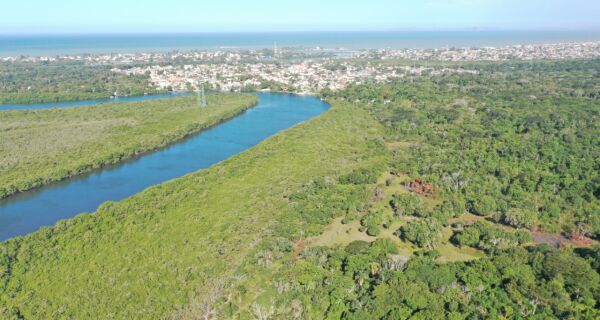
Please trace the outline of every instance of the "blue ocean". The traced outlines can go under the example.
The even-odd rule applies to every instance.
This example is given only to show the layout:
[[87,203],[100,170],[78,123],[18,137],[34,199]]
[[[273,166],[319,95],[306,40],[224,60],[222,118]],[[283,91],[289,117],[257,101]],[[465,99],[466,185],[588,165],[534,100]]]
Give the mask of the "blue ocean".
[[468,47],[496,46],[584,41],[600,41],[600,31],[401,31],[388,31],[386,32],[304,32],[282,33],[204,33],[182,34],[133,34],[61,35],[0,35],[0,56],[31,56],[92,53],[155,52],[171,51],[241,49],[250,49],[271,48],[275,42],[279,47],[318,47],[332,49],[394,49],[417,48]]

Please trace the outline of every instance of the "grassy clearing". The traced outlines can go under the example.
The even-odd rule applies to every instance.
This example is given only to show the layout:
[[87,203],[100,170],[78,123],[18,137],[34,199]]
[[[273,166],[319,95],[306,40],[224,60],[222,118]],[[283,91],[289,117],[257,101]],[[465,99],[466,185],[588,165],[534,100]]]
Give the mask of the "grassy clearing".
[[[343,224],[343,217],[334,219],[332,223],[325,228],[322,234],[307,239],[306,243],[307,247],[317,247],[324,246],[337,248],[346,246],[354,241],[360,241],[373,242],[378,239],[390,239],[397,245],[400,255],[409,257],[420,248],[406,241],[402,241],[394,232],[411,220],[419,219],[411,216],[394,217],[390,202],[395,194],[409,194],[403,184],[411,179],[407,176],[402,174],[393,174],[385,173],[379,178],[377,186],[383,191],[383,198],[373,203],[368,208],[372,211],[379,211],[383,213],[384,221],[392,221],[388,229],[380,225],[381,233],[377,236],[371,236],[361,230],[360,218]],[[453,232],[452,228],[448,226],[442,229],[442,234],[434,248],[440,253],[439,262],[471,261],[485,255],[479,250],[468,247],[457,247],[450,242]],[[468,224],[482,219],[471,214],[465,213],[458,218],[450,220],[454,222],[460,222]],[[442,201],[438,197],[421,197],[426,205],[434,206]]]
[[0,111],[0,198],[22,191],[89,171],[130,158],[135,155],[160,148],[238,114],[256,103],[257,97],[250,95],[209,95],[209,107],[202,109],[197,106],[196,99],[192,97],[182,97],[164,100],[117,104],[107,104],[89,107],[64,108],[27,111]]
[[359,221],[355,220],[345,224],[342,223],[343,217],[334,219],[334,220],[331,224],[326,227],[321,235],[308,239],[307,242],[308,246],[318,247],[320,246],[343,247],[354,241],[358,241],[356,240],[371,242],[375,240],[376,238],[359,231],[360,225]]

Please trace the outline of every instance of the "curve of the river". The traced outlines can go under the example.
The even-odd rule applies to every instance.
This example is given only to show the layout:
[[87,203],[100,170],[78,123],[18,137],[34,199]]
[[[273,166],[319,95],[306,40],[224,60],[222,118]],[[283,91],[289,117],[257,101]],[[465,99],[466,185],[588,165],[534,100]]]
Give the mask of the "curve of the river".
[[32,232],[43,226],[53,225],[59,220],[72,217],[83,212],[93,212],[103,202],[121,200],[152,186],[210,166],[248,149],[280,131],[316,116],[327,110],[330,105],[315,97],[259,93],[259,102],[257,106],[230,120],[163,149],[133,159],[119,164],[23,193],[14,195],[0,201],[0,241]]
[[188,95],[190,93],[184,92],[174,92],[172,93],[157,94],[138,96],[129,96],[112,98],[100,99],[85,100],[66,102],[40,103],[38,104],[0,104],[0,111],[7,110],[30,110],[37,109],[60,108],[83,106],[94,105],[102,103],[120,103],[141,101],[162,99]]

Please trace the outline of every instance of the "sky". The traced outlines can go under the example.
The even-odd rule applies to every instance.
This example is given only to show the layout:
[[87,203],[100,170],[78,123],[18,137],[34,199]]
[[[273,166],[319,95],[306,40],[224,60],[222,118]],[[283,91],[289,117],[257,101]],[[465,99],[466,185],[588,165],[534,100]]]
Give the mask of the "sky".
[[519,30],[600,30],[600,0],[293,0],[115,0],[6,0],[0,7],[0,34],[27,33],[146,33],[169,32],[254,32],[396,30],[455,30],[470,29]]

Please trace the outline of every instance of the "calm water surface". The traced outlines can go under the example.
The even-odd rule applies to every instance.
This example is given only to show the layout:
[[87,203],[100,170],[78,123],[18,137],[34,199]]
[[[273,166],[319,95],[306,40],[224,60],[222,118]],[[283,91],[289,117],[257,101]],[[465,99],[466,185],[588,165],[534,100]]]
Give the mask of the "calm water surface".
[[55,224],[58,220],[72,217],[82,212],[93,212],[102,203],[109,200],[115,201],[126,198],[151,186],[210,166],[254,146],[266,138],[298,123],[312,118],[327,110],[330,106],[318,98],[292,95],[260,93],[259,104],[241,115],[222,124],[164,149],[133,159],[124,163],[43,187],[29,192],[15,195],[0,201],[0,241],[35,231],[41,227]]
[[68,102],[45,103],[35,104],[0,104],[0,111],[5,110],[20,110],[43,109],[47,109],[56,107],[60,108],[82,106],[93,105],[103,103],[112,103],[131,102],[162,99],[179,96],[188,95],[188,93],[180,92],[182,93],[173,93],[159,94],[140,96],[121,97],[102,99],[84,100]]
[[336,32],[289,32],[267,33],[201,33],[179,34],[63,35],[0,35],[0,56],[78,54],[91,53],[126,52],[160,52],[176,50],[216,50],[272,48],[275,41],[281,47],[318,47],[327,48],[374,49],[428,48],[476,46],[500,46],[507,45],[600,40],[600,31],[474,31],[466,30],[464,31],[398,31]]

